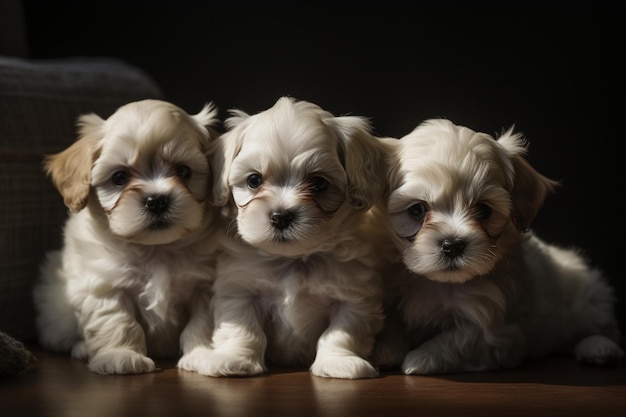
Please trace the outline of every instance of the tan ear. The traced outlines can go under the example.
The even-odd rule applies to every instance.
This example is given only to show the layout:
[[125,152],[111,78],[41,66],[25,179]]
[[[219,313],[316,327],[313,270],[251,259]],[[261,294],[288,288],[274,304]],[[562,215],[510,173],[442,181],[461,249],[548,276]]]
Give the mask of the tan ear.
[[220,136],[210,145],[208,154],[212,172],[213,186],[211,203],[215,206],[224,206],[230,201],[231,192],[229,184],[230,166],[241,149],[243,141],[243,126],[250,115],[238,110],[230,110],[232,116],[226,120],[225,124],[228,130]]
[[86,206],[90,189],[90,177],[92,165],[99,153],[102,136],[100,128],[105,121],[95,114],[88,114],[80,117],[78,121],[79,129],[79,135],[78,140],[64,150],[56,154],[44,156],[44,171],[51,177],[53,183],[64,199],[65,205],[73,212],[78,212]]
[[534,220],[542,206],[549,192],[554,192],[559,183],[540,174],[524,157],[527,151],[526,141],[520,133],[513,133],[513,126],[498,138],[497,142],[506,153],[510,159],[512,174],[510,180],[510,191],[513,208],[513,221],[519,231],[523,231],[527,230]]
[[370,133],[371,127],[367,119],[356,116],[344,116],[342,117],[332,117],[324,119],[324,123],[328,126],[337,134],[344,157],[344,166],[348,180],[347,196],[351,204],[359,210],[367,210],[378,200],[382,198],[387,185],[385,156],[381,149],[379,140]]
[[513,207],[513,221],[519,231],[526,231],[532,223],[542,206],[549,192],[554,192],[559,183],[544,176],[538,172],[522,156],[517,156],[512,158],[515,174],[515,179],[511,195]]

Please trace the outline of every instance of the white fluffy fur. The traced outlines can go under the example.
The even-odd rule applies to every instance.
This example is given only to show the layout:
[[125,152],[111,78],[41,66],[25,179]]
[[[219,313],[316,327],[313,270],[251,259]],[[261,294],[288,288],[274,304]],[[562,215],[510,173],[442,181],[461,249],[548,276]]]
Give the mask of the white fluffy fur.
[[264,372],[269,364],[310,367],[312,374],[323,377],[358,378],[375,376],[378,372],[367,359],[383,320],[380,277],[378,273],[381,251],[376,250],[377,235],[382,230],[368,210],[381,196],[385,181],[381,174],[384,161],[366,120],[357,116],[336,117],[309,102],[282,97],[272,107],[253,116],[236,110],[226,122],[228,130],[216,143],[215,157],[224,165],[222,178],[214,189],[216,202],[222,204],[233,203],[233,221],[225,251],[218,261],[218,275],[214,288],[215,329],[212,349],[197,355],[195,360],[181,361],[181,366],[211,376],[252,375]]
[[149,372],[156,370],[153,358],[176,357],[197,347],[210,345],[210,308],[211,286],[215,273],[217,211],[209,203],[211,173],[206,152],[211,141],[217,136],[210,126],[216,122],[216,109],[209,103],[197,115],[190,115],[172,104],[157,100],[144,100],[123,105],[105,121],[94,113],[79,117],[80,135],[78,140],[64,151],[46,158],[45,167],[71,212],[64,229],[64,248],[49,254],[41,269],[41,277],[34,290],[39,340],[44,347],[63,352],[70,352],[73,357],[88,360],[89,370],[103,374],[123,374]]
[[[406,374],[429,374],[487,370],[517,366],[523,359],[541,357],[554,353],[572,351],[579,361],[595,364],[611,363],[623,355],[619,342],[618,326],[614,314],[615,294],[598,270],[592,269],[576,250],[557,247],[546,243],[528,230],[546,196],[557,184],[541,175],[524,160],[526,149],[523,137],[510,129],[497,138],[454,124],[445,119],[427,120],[402,139],[387,141],[390,162],[388,215],[402,259],[398,274],[389,282],[392,293],[391,304],[399,307],[389,315],[399,313],[408,331],[408,352],[400,365]],[[383,358],[401,358],[406,347],[397,342],[380,348]]]

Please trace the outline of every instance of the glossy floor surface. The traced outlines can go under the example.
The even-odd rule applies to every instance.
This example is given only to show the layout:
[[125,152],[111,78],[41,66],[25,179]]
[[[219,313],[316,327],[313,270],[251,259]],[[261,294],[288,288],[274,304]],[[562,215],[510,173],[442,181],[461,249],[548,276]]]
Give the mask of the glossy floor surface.
[[22,416],[128,417],[151,416],[231,416],[236,417],[287,416],[299,417],[314,416],[354,417],[381,416],[562,416],[566,417],[583,416],[626,416],[626,362],[612,368],[594,368],[577,365],[571,358],[556,358],[528,363],[518,369],[483,373],[430,376],[407,376],[396,373],[382,373],[379,378],[362,380],[343,380],[312,377],[306,369],[288,369],[274,370],[262,376],[241,378],[214,378],[176,369],[174,361],[159,362],[162,371],[150,374],[126,376],[104,376],[89,372],[85,364],[66,357],[45,352],[35,347],[31,350],[39,359],[20,376],[0,379],[0,415],[5,417]]

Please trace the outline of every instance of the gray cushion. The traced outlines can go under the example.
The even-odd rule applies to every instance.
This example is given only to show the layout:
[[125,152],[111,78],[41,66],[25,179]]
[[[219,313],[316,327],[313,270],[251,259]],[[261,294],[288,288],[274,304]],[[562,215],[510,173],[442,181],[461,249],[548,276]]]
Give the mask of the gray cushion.
[[0,330],[22,341],[35,340],[34,316],[31,291],[46,250],[60,247],[62,239],[62,226],[67,214],[62,199],[42,170],[42,159],[45,154],[55,153],[65,148],[76,139],[76,120],[80,114],[94,112],[105,118],[126,102],[147,98],[162,98],[162,92],[156,83],[144,72],[128,63],[105,57],[75,57],[55,60],[35,61],[0,56]]

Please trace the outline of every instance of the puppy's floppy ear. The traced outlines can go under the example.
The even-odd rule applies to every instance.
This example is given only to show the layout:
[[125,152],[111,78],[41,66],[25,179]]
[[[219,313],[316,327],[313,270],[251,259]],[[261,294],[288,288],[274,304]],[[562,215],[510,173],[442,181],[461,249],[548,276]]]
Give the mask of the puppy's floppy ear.
[[340,142],[340,148],[343,152],[344,166],[348,180],[347,196],[351,204],[359,210],[367,210],[379,199],[383,197],[386,186],[386,171],[385,156],[382,151],[380,141],[370,133],[371,127],[368,120],[362,117],[354,116],[345,116],[341,117],[328,117],[322,121],[336,134]]
[[210,164],[213,176],[213,189],[211,203],[216,206],[223,206],[227,204],[230,198],[230,188],[229,183],[230,167],[236,157],[240,151],[242,146],[245,127],[250,116],[245,112],[238,110],[231,110],[229,114],[233,115],[227,119],[225,123],[227,131],[211,144],[209,151]]
[[511,196],[513,207],[513,221],[519,231],[526,231],[530,225],[534,220],[545,200],[548,193],[554,192],[559,183],[544,176],[534,169],[524,157],[527,151],[526,142],[520,133],[513,133],[513,126],[498,138],[498,143],[505,149],[509,156],[512,164],[513,176],[511,179]]
[[79,137],[74,143],[64,150],[56,154],[44,156],[44,171],[51,177],[53,183],[64,199],[65,205],[73,212],[78,212],[86,206],[90,189],[91,170],[93,163],[100,154],[102,135],[101,128],[105,121],[94,113],[80,116],[78,120],[79,132]]
[[217,124],[218,120],[217,116],[218,114],[218,110],[214,103],[210,102],[204,105],[200,112],[190,117],[194,120],[198,128],[202,134],[202,137],[206,139],[204,146],[208,146],[211,141],[218,137],[218,133],[212,128]]
[[400,158],[399,154],[400,148],[400,140],[396,138],[388,137],[386,138],[378,138],[380,151],[383,153],[385,161],[386,171],[386,186],[384,198],[388,198],[391,191],[395,189],[399,186],[400,178],[400,174],[399,170],[400,166]]

